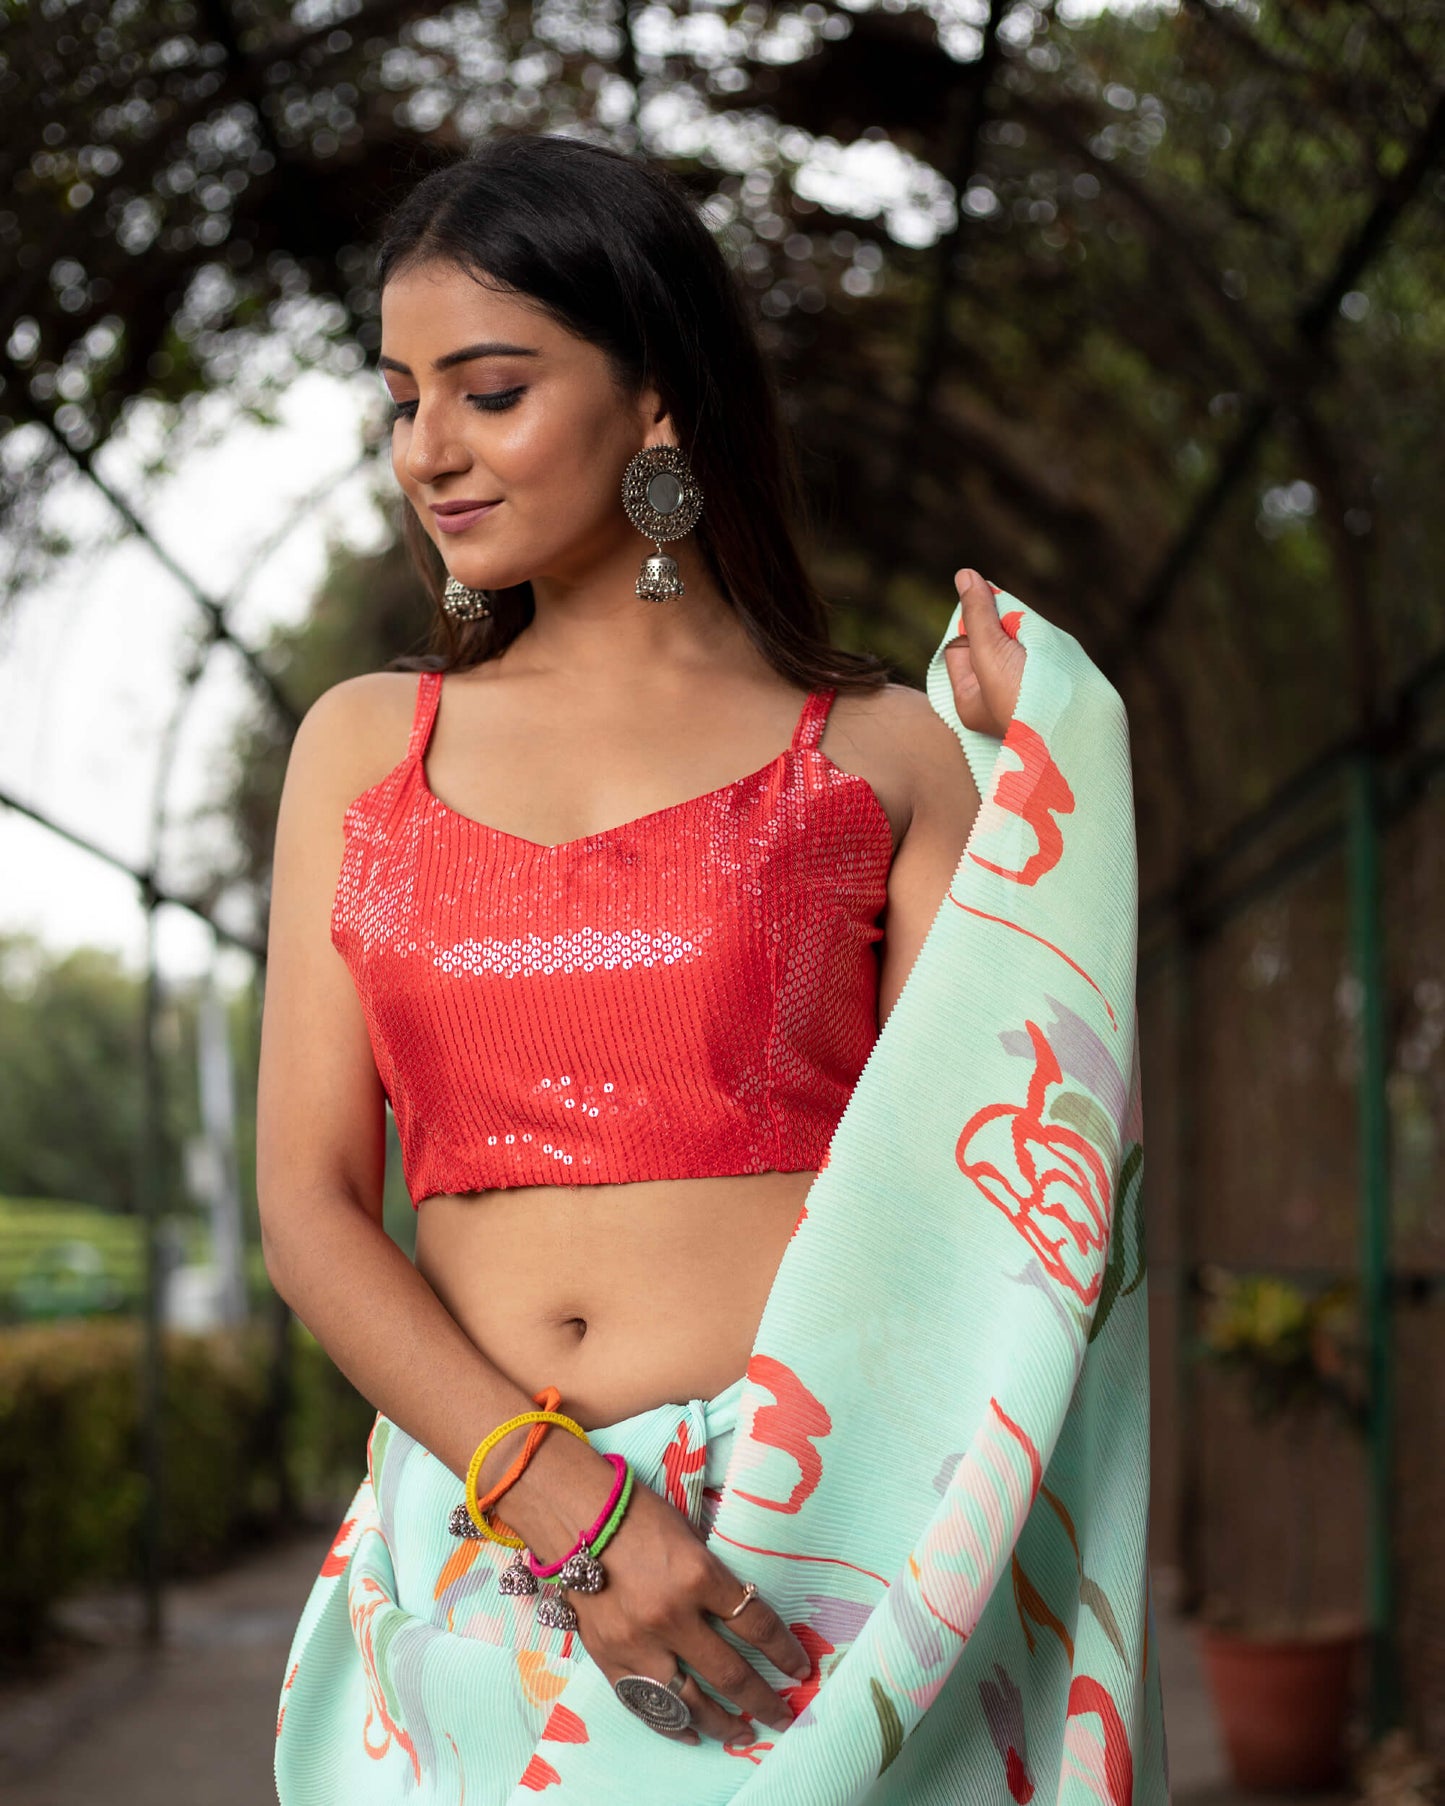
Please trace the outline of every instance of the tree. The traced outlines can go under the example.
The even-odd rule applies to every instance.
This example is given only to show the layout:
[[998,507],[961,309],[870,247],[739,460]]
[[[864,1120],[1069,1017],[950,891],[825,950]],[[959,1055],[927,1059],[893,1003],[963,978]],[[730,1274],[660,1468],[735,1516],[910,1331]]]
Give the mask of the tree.
[[[55,957],[28,933],[0,935],[0,1194],[80,1202],[126,1214],[137,1210],[135,1157],[141,1101],[139,1079],[140,983],[109,950],[84,948]],[[163,1018],[162,1081],[164,1135],[173,1154],[198,1127],[194,1077],[194,1012],[188,998],[175,997]],[[177,1159],[164,1164],[162,1210],[184,1209],[188,1206]]]
[[[390,199],[420,171],[485,134],[518,129],[583,131],[663,157],[688,181],[752,294],[802,446],[814,507],[813,553],[845,640],[870,642],[916,676],[950,599],[949,572],[971,562],[1076,628],[1123,689],[1139,749],[1139,815],[1150,889],[1178,874],[1248,806],[1342,732],[1379,732],[1398,684],[1445,640],[1430,458],[1442,384],[1442,15],[1398,0],[1191,0],[1073,23],[1050,5],[977,0],[949,11],[696,5],[694,10],[464,4],[171,0],[156,7],[54,0],[11,12],[0,46],[9,128],[3,388],[12,517],[32,516],[56,456],[92,461],[138,395],[175,406],[217,387],[258,412],[298,367],[357,368],[375,347],[375,302],[364,248]],[[22,567],[45,553],[39,535],[11,533]]]

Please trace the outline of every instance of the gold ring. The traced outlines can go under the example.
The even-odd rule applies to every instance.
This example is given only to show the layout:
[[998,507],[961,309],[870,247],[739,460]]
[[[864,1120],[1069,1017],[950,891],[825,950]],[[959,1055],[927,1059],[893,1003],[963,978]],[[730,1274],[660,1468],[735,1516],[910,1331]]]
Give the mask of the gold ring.
[[735,1619],[757,1594],[759,1590],[755,1582],[749,1581],[744,1584],[744,1591],[742,1599],[734,1609],[726,1615],[729,1619]]

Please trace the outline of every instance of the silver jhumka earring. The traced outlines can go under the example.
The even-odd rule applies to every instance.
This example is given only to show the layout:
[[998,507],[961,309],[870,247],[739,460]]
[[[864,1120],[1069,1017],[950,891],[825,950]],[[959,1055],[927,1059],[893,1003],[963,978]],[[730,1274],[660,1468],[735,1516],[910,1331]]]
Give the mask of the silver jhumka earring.
[[628,462],[623,475],[622,501],[629,519],[637,530],[656,544],[657,552],[645,559],[636,583],[636,594],[643,600],[662,601],[685,593],[676,560],[662,553],[662,542],[683,537],[696,524],[704,499],[684,454],[675,445],[659,444],[643,448]]
[[449,577],[444,589],[443,608],[454,620],[467,621],[490,618],[492,612],[486,598],[485,592],[464,586],[456,577]]

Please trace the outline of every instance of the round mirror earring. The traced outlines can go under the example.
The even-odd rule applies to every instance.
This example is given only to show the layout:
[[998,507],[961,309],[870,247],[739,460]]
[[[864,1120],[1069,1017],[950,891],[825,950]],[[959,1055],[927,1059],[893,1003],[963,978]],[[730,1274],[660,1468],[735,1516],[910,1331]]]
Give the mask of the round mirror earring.
[[465,621],[490,618],[491,610],[484,591],[470,588],[464,585],[455,577],[449,577],[444,589],[442,606],[454,620]]
[[659,602],[685,593],[676,560],[662,553],[662,542],[682,537],[694,527],[702,508],[703,496],[684,454],[674,445],[662,444],[645,447],[633,456],[623,472],[622,503],[632,525],[657,546],[657,553],[645,559],[636,583],[636,592],[640,599]]

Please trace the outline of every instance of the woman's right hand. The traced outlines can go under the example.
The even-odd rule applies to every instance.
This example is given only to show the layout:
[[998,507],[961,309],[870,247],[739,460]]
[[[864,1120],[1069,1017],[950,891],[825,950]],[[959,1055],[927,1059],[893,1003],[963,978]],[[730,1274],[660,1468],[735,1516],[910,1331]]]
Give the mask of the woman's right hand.
[[[710,1549],[687,1517],[638,1479],[622,1522],[599,1557],[606,1579],[597,1594],[568,1591],[584,1646],[611,1683],[631,1673],[668,1683],[682,1661],[691,1671],[681,1692],[697,1731],[724,1741],[739,1732],[745,1717],[781,1731],[793,1722],[794,1712],[744,1656],[720,1635],[713,1620],[731,1613],[743,1596],[743,1584]],[[563,1499],[576,1501],[570,1541],[592,1520],[611,1486],[613,1471],[599,1454],[569,1437],[549,1436],[531,1466],[540,1470],[546,1448],[557,1458],[545,1465],[555,1484],[546,1513],[555,1525]],[[760,1595],[755,1595],[729,1626],[780,1669],[802,1681],[813,1666],[801,1643]],[[558,1559],[572,1544],[557,1538],[551,1524],[538,1531],[526,1510],[530,1498],[499,1508],[520,1536],[541,1538],[532,1548],[543,1563]],[[702,1691],[697,1676],[738,1707],[742,1719]],[[669,1734],[696,1743],[695,1729]]]
[[1015,636],[1004,629],[997,608],[998,589],[973,569],[963,568],[953,574],[961,605],[962,631],[948,642],[942,651],[960,721],[969,729],[1002,739],[1006,733],[1018,700],[1026,652]]

